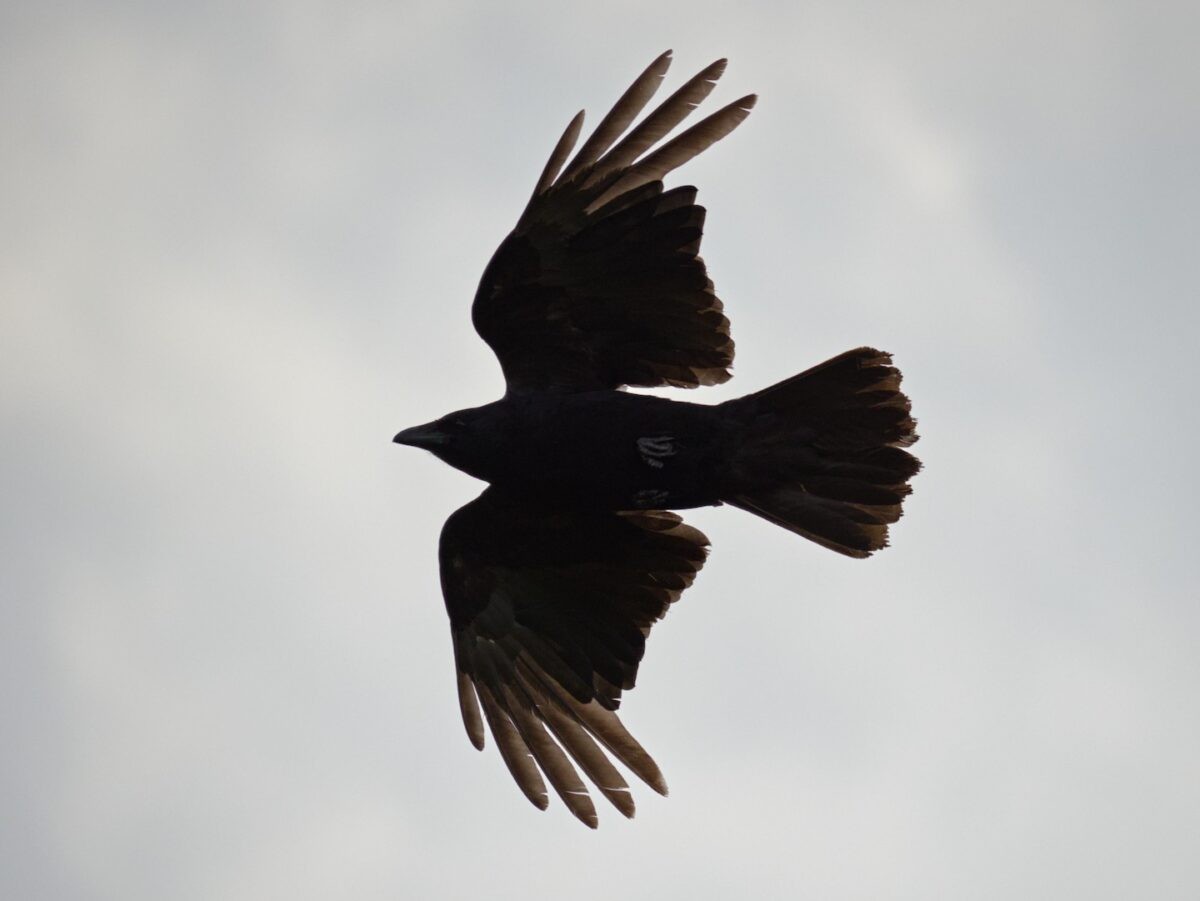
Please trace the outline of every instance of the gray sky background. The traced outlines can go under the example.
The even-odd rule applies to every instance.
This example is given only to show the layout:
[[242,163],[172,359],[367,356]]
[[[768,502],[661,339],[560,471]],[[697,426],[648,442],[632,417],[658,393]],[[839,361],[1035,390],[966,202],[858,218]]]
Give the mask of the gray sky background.
[[[1200,759],[1196,491],[1200,84],[1194,3],[608,3],[604,5],[353,3],[5,4],[0,15],[0,412],[3,431],[0,896],[17,899],[753,898],[1192,899],[1200,896]],[[762,100],[743,128],[675,176],[699,186],[710,216],[704,252],[739,341],[735,380],[689,399],[713,401],[757,389],[849,347],[870,343],[895,352],[921,424],[923,472],[889,551],[865,563],[840,558],[732,508],[690,513],[715,543],[709,567],[655,633],[624,719],[663,765],[671,798],[637,787],[637,820],[603,809],[597,834],[576,824],[557,801],[542,815],[521,798],[492,747],[477,755],[459,723],[435,554],[441,521],[480,489],[470,478],[388,440],[398,428],[500,396],[500,369],[470,326],[468,308],[482,265],[514,221],[561,127],[583,105],[594,123],[642,67],[667,46],[677,51],[668,89],[720,55],[732,61],[711,108],[753,90]]]

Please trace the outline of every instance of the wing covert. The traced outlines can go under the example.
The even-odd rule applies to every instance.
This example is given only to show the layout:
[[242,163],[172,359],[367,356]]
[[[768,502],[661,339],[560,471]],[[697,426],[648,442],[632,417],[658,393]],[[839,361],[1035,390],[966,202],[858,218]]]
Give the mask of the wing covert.
[[697,74],[633,128],[629,128],[660,84],[670,62],[670,50],[654,61],[624,94],[571,161],[563,165],[580,133],[582,113],[575,117],[556,146],[515,229],[503,241],[484,271],[471,311],[475,327],[499,358],[510,392],[541,390],[598,390],[626,385],[695,387],[727,381],[734,351],[728,323],[699,253],[705,215],[692,186],[664,190],[661,179],[737,127],[756,102],[753,94],[739,99],[654,149],[711,91],[727,64],[721,59]]
[[493,488],[451,515],[442,532],[439,552],[444,598],[451,623],[460,705],[467,734],[477,748],[483,749],[485,721],[514,780],[533,804],[544,809],[548,800],[543,774],[576,817],[594,829],[597,815],[577,768],[626,816],[633,816],[635,806],[626,783],[609,758],[616,758],[658,792],[666,794],[666,784],[654,760],[627,731],[616,714],[622,691],[633,687],[650,628],[691,583],[704,562],[708,540],[670,512],[549,512],[506,503]]

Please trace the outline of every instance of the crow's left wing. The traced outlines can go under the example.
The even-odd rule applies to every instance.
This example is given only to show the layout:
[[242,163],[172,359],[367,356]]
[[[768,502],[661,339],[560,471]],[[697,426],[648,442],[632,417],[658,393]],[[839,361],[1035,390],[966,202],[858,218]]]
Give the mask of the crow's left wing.
[[728,322],[698,254],[705,215],[692,186],[664,191],[661,178],[735,129],[754,106],[754,95],[742,97],[656,147],[710,92],[726,66],[724,59],[709,65],[630,130],[670,65],[670,50],[654,61],[625,93],[570,162],[566,161],[579,135],[583,113],[577,115],[559,141],[517,226],[499,247],[483,274],[471,311],[475,327],[499,358],[510,392],[553,390],[586,391],[630,385],[694,387],[727,381],[734,354]]
[[442,532],[439,551],[443,592],[451,624],[461,711],[470,741],[482,750],[485,718],[505,763],[528,800],[543,810],[548,802],[543,773],[574,815],[592,828],[598,824],[595,809],[576,767],[628,818],[635,810],[626,782],[609,759],[610,754],[660,793],[666,794],[666,783],[652,758],[626,730],[615,713],[622,690],[632,688],[650,628],[691,583],[705,560],[708,539],[671,512],[548,512],[510,504],[491,488],[450,516]]

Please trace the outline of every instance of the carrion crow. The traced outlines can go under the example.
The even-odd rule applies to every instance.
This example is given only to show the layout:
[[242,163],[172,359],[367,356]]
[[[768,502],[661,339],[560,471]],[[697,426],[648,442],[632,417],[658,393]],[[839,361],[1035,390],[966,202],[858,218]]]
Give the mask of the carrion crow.
[[727,64],[721,59],[703,70],[631,129],[671,64],[670,50],[645,69],[569,162],[584,116],[579,112],[557,144],[521,217],[485,269],[471,310],[475,328],[498,356],[508,386],[503,399],[400,432],[393,440],[427,450],[490,486],[447,519],[439,542],[441,581],[451,627],[462,717],[472,744],[483,749],[485,720],[510,771],[529,800],[543,810],[549,801],[543,775],[578,819],[595,828],[596,812],[579,770],[627,817],[635,804],[613,757],[661,794],[667,791],[661,771],[616,716],[622,692],[633,687],[649,631],[694,579],[704,562],[709,541],[670,510],[725,503],[742,508],[843,555],[862,558],[883,547],[920,464],[905,448],[917,439],[908,401],[888,353],[865,347],[849,351],[764,390],[713,406],[623,392],[622,386],[691,388],[728,381],[734,350],[727,320],[699,254],[705,212],[691,186],[664,189],[662,178],[738,127],[756,102],[754,94],[738,99],[667,141],[668,134],[709,94]]

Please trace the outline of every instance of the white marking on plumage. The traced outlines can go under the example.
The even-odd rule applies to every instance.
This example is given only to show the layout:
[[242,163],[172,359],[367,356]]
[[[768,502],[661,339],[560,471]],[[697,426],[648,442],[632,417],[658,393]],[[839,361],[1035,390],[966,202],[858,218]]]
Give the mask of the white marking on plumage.
[[642,459],[653,468],[663,468],[663,459],[675,455],[677,451],[673,437],[663,436],[639,438],[636,443]]

